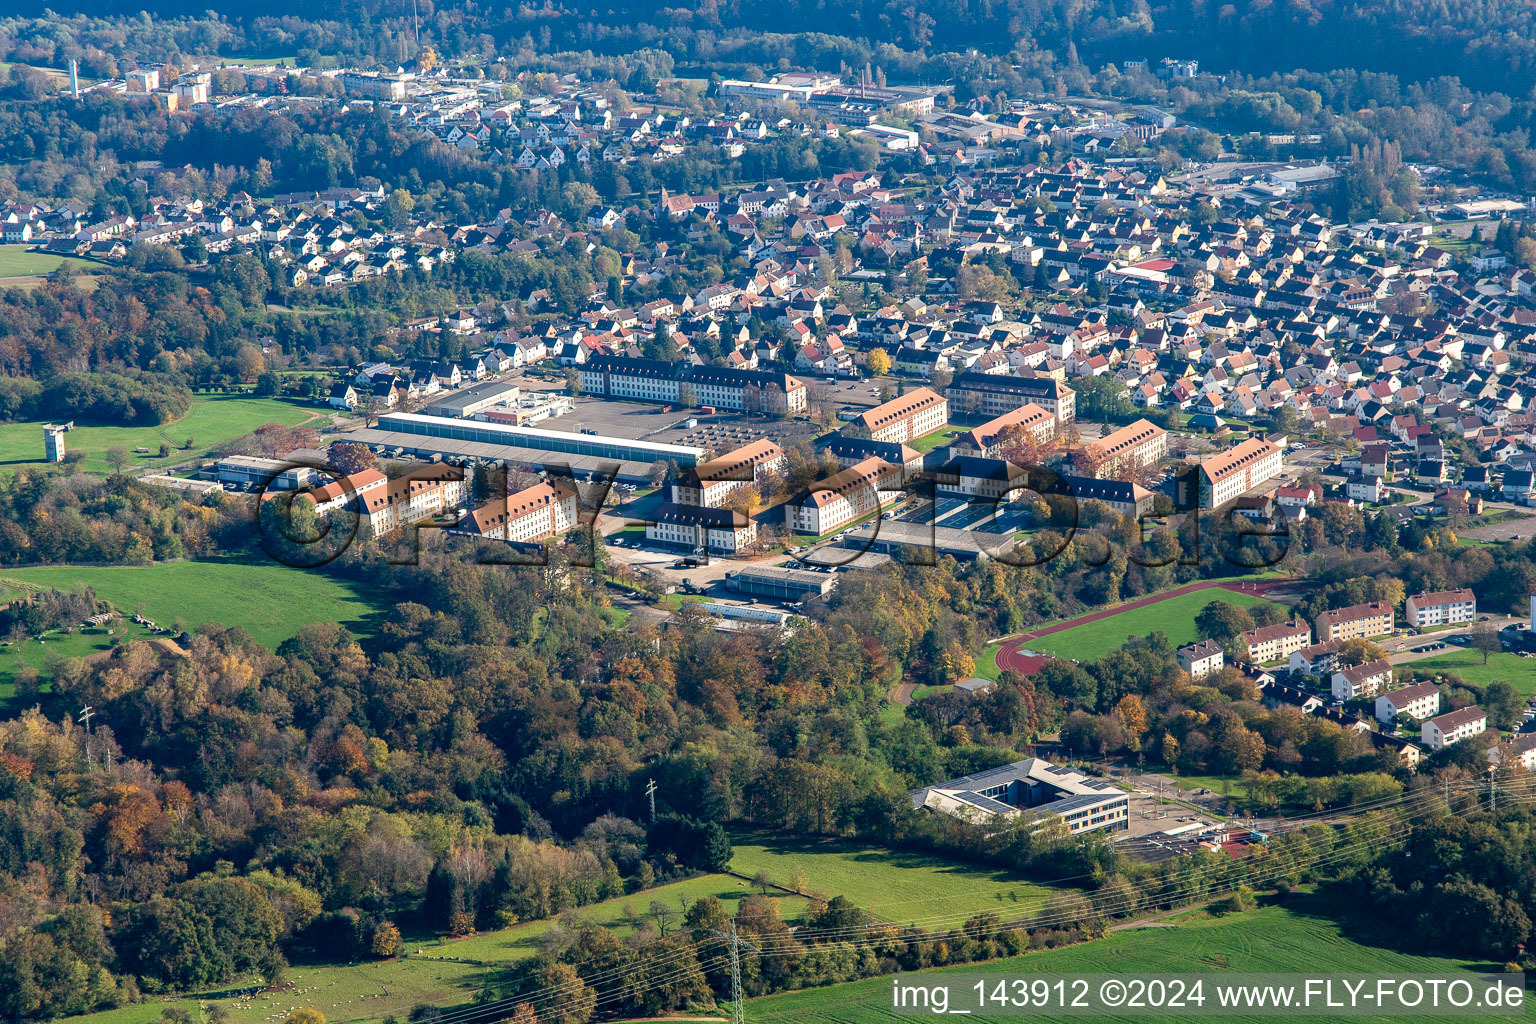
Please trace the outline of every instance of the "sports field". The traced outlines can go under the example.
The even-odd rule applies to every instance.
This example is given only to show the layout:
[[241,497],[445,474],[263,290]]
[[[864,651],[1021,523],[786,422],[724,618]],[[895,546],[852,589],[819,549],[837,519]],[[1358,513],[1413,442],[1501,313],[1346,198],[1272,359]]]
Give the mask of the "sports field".
[[22,244],[0,245],[0,286],[4,286],[4,279],[47,275],[64,263],[67,262],[83,270],[94,268],[98,265],[80,259],[41,252],[28,252],[28,246]]
[[1104,619],[1026,641],[1026,646],[1031,650],[1081,662],[1095,661],[1114,651],[1131,638],[1144,636],[1156,630],[1162,631],[1176,647],[1198,640],[1194,619],[1205,606],[1213,601],[1220,601],[1246,608],[1273,603],[1259,596],[1220,589],[1210,589],[1173,597],[1142,608],[1129,610]]
[[750,878],[763,871],[776,884],[789,886],[799,873],[809,887],[806,891],[831,898],[842,894],[861,908],[885,920],[906,924],[940,916],[947,918],[985,910],[1016,911],[1055,892],[1004,870],[918,852],[894,850],[839,840],[761,832],[733,834],[735,852],[731,865],[732,871]]
[[[104,474],[113,471],[106,459],[107,448],[121,444],[131,452],[138,447],[149,448],[150,454],[131,454],[127,470],[156,471],[162,467],[206,455],[210,449],[247,434],[270,422],[293,427],[311,418],[320,410],[276,399],[233,395],[196,397],[186,416],[169,424],[157,426],[79,426],[64,435],[66,450],[86,452],[85,470]],[[0,469],[28,463],[43,464],[43,420],[0,424]],[[158,454],[161,443],[169,444],[172,452],[163,460]],[[190,436],[194,442],[190,451],[180,448]]]
[[[1467,968],[1484,969],[1487,965],[1412,955],[1361,944],[1345,936],[1331,919],[1276,907],[1266,907],[1221,918],[1194,911],[1168,919],[1168,925],[1121,930],[1097,941],[992,962],[902,975],[908,981],[931,984],[952,971],[1027,976],[1040,973],[1137,975],[1202,974],[1216,978],[1219,972],[1272,972],[1322,975],[1342,972],[1432,977]],[[748,1000],[747,1019],[758,1024],[871,1024],[906,1019],[890,1011],[892,980],[886,976],[851,983]],[[1191,1018],[1143,1014],[1107,1016],[1068,1016],[1030,1013],[1025,1017],[969,1015],[972,1021],[1187,1021]],[[1224,1021],[1274,1021],[1276,1016],[1222,1015]],[[1296,1014],[1283,1019],[1319,1021],[1331,1018]],[[1425,1017],[1414,1020],[1466,1021],[1465,1017]],[[1299,905],[1312,911],[1314,902],[1303,898]]]
[[1454,649],[1433,657],[1406,663],[1405,667],[1421,672],[1432,671],[1454,674],[1470,684],[1484,686],[1496,680],[1510,682],[1523,696],[1536,696],[1536,659],[1522,658],[1515,654],[1504,652],[1491,653],[1484,666],[1482,652],[1470,649]]

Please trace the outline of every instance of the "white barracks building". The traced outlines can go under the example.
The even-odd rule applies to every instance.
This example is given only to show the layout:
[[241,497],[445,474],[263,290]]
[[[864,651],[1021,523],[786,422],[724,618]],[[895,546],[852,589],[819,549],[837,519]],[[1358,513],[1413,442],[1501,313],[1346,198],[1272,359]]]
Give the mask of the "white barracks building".
[[901,490],[901,469],[876,458],[869,458],[811,486],[784,504],[786,525],[793,531],[819,536],[871,514],[894,501]]
[[684,472],[671,487],[673,501],[677,504],[711,507],[718,507],[739,487],[760,485],[767,474],[782,474],[785,464],[784,450],[772,440],[763,438]]
[[1405,602],[1406,615],[1409,625],[1416,628],[1445,625],[1475,621],[1477,613],[1475,594],[1469,589],[1463,588],[1458,590],[1410,595]]
[[564,483],[540,483],[499,500],[490,502],[470,512],[459,524],[455,532],[510,542],[535,542],[567,532],[578,524],[577,493]]
[[361,529],[367,537],[377,538],[394,530],[423,520],[459,506],[466,501],[468,490],[463,471],[453,466],[434,464],[423,466],[358,496],[362,517]]
[[1202,462],[1199,467],[1199,507],[1207,509],[1218,508],[1280,474],[1283,468],[1283,455],[1281,449],[1272,443],[1258,439],[1250,439]]
[[919,388],[875,407],[857,417],[853,422],[866,429],[872,441],[904,443],[945,427],[948,421],[948,400],[927,388]]

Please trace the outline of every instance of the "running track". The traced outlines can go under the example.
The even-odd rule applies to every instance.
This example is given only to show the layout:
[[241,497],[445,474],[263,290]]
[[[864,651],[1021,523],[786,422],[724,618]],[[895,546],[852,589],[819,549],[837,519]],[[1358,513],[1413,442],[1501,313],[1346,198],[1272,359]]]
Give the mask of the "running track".
[[1049,661],[1048,657],[1026,655],[1020,651],[1029,641],[1093,622],[1100,621],[1124,612],[1142,608],[1190,593],[1213,589],[1223,589],[1237,593],[1262,594],[1272,590],[1296,587],[1298,581],[1292,577],[1274,580],[1255,582],[1237,582],[1217,580],[1200,581],[1148,596],[1107,609],[1097,611],[1010,637],[1002,643],[996,659],[999,669],[1010,669],[1025,675],[1035,673]]

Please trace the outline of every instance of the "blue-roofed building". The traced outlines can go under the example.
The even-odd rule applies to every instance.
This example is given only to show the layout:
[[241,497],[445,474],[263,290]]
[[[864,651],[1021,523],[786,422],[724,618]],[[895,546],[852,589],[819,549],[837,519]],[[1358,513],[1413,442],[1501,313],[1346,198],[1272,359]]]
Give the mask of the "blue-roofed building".
[[1060,819],[1070,833],[1129,828],[1128,793],[1111,783],[1064,768],[1038,758],[1032,758],[910,792],[914,807],[944,813],[980,823],[994,816],[1011,817],[1024,814]]

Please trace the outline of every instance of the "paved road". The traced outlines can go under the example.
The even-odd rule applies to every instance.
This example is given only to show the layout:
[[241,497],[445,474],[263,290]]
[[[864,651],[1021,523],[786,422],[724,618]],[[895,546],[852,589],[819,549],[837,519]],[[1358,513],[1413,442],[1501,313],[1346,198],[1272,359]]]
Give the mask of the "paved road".
[[1027,675],[1038,670],[1050,659],[1021,653],[1029,641],[1057,633],[1078,626],[1106,619],[1124,612],[1147,607],[1186,594],[1215,589],[1224,589],[1235,593],[1260,594],[1296,586],[1296,579],[1282,579],[1252,582],[1240,582],[1217,580],[1201,581],[1145,597],[1108,609],[1104,609],[1007,638],[997,656],[997,663],[1000,668],[1013,670]]

